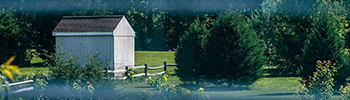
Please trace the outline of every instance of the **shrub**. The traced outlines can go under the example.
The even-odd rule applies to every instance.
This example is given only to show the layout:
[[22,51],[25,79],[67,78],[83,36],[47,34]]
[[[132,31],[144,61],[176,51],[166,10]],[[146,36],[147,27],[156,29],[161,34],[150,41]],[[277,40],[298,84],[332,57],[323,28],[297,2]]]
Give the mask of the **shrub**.
[[135,75],[136,72],[137,71],[132,68],[127,68],[129,69],[125,72],[123,72],[123,75],[127,77],[127,79],[133,79],[134,78],[133,75]]
[[140,99],[144,100],[151,99],[171,100],[209,100],[209,96],[208,95],[204,93],[204,89],[203,88],[199,88],[197,91],[193,92],[187,89],[177,85],[167,85],[158,92],[160,93],[154,93],[150,91],[144,91],[138,94]]
[[99,81],[103,79],[104,74],[102,70],[102,63],[98,58],[97,60],[98,52],[94,55],[90,55],[90,54],[86,56],[87,61],[84,66],[79,65],[77,62],[78,57],[73,57],[68,51],[64,51],[66,52],[54,54],[56,55],[50,58],[52,59],[56,59],[56,63],[47,63],[47,66],[50,67],[50,71],[52,71],[52,75],[51,76],[53,81],[60,82],[58,83],[73,84],[75,80],[76,81],[89,82],[93,84],[98,83],[97,81]]
[[309,29],[306,42],[303,50],[303,54],[301,58],[301,67],[300,72],[304,80],[308,79],[316,70],[314,62],[319,59],[328,59],[337,64],[335,66],[338,71],[339,72],[334,75],[336,87],[346,83],[346,78],[348,78],[350,74],[349,73],[349,58],[346,53],[345,44],[345,37],[346,31],[345,27],[347,26],[346,16],[341,12],[342,6],[339,2],[333,2],[324,0],[320,0],[316,4],[315,8],[312,13],[308,16],[310,20],[310,25],[313,26]]
[[230,11],[219,15],[219,17],[213,22],[211,31],[205,38],[203,45],[203,53],[204,61],[202,67],[200,68],[204,75],[205,79],[211,79],[220,84],[226,81],[230,81],[239,84],[248,84],[253,82],[258,79],[262,76],[262,67],[266,62],[267,58],[263,54],[262,42],[259,37],[254,30],[249,27],[246,16],[234,11]]
[[199,79],[200,68],[201,64],[201,59],[202,61],[201,55],[203,51],[202,48],[202,43],[204,36],[210,31],[207,29],[208,25],[207,22],[201,21],[198,17],[189,27],[185,32],[184,36],[180,38],[180,42],[175,54],[175,60],[178,65],[177,66],[176,74],[180,79],[182,82],[186,83],[190,83],[195,81]]
[[93,84],[97,84],[98,83],[102,80],[104,79],[105,74],[103,73],[102,66],[102,61],[99,59],[97,59],[98,53],[94,54],[96,55],[91,55],[90,52],[86,57],[87,61],[88,60],[83,67],[79,67],[82,69],[80,69],[81,73],[80,76],[81,80],[83,80],[85,82],[89,82]]
[[94,93],[95,90],[93,86],[88,82],[84,83],[79,85],[78,83],[74,83],[73,86],[73,90],[75,90],[78,94],[80,99],[85,98],[83,99],[88,99],[92,97]]
[[159,93],[155,94],[154,94],[150,91],[144,91],[138,94],[141,100],[142,99],[153,99],[172,100],[186,100],[190,99],[195,100],[200,100],[209,99],[209,96],[204,93],[204,88],[200,88],[195,92],[192,93],[191,91],[178,85],[171,85],[166,84],[168,77],[168,76],[166,73],[159,76],[159,77],[154,80],[153,79],[152,77],[147,78],[145,81],[147,81],[147,85],[153,86],[157,88],[159,91]]
[[151,77],[150,77],[144,80],[147,82],[147,85],[154,86],[158,88],[159,89],[164,88],[162,87],[166,86],[166,84],[168,76],[165,72],[164,74],[161,75],[155,79],[154,79]]
[[[44,94],[45,96],[52,97],[76,98],[86,98],[84,96],[88,96],[87,98],[109,98],[116,95],[114,90],[116,82],[115,80],[104,78],[106,76],[102,70],[102,62],[97,58],[98,54],[92,55],[88,55],[85,57],[87,61],[84,66],[78,65],[77,62],[78,57],[72,57],[68,51],[63,51],[65,52],[58,53],[50,57],[51,59],[55,59],[56,63],[47,62],[46,66],[50,67],[50,71],[53,72],[49,75],[48,82],[48,86],[47,90]],[[92,85],[95,92],[90,92]]]
[[[337,72],[336,68],[334,67],[335,65],[335,63],[332,64],[329,60],[321,62],[323,61],[318,60],[317,63],[316,68],[316,72],[313,73],[313,76],[309,76],[309,79],[307,80],[303,80],[301,84],[299,84],[300,89],[297,92],[298,95],[300,99],[314,99],[316,100],[329,99],[333,94],[334,89],[333,88],[334,84],[333,84],[335,72]],[[303,97],[298,93],[305,93],[304,97]]]
[[346,86],[341,85],[339,91],[340,95],[342,100],[350,100],[350,87],[348,86],[350,86],[348,82]]

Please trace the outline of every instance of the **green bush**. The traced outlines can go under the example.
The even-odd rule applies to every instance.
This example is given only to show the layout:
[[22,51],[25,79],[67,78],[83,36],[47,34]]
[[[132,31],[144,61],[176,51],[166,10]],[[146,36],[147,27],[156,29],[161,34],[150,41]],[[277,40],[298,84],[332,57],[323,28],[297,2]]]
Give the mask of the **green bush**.
[[200,78],[199,72],[200,74],[201,59],[202,61],[201,55],[203,51],[202,48],[202,42],[205,35],[208,34],[209,30],[207,29],[208,25],[206,21],[201,21],[198,17],[190,26],[185,32],[184,36],[180,39],[180,42],[175,54],[175,60],[178,65],[177,66],[176,74],[180,79],[181,81],[185,83],[189,83],[194,82]]
[[80,66],[77,62],[78,57],[73,57],[69,52],[65,52],[61,54],[58,54],[58,53],[51,57],[49,58],[54,59],[55,59],[55,62],[51,63],[46,63],[46,66],[50,68],[48,69],[52,72],[50,76],[53,79],[50,79],[60,83],[65,83],[67,84],[72,83],[79,78],[80,74],[79,70]]
[[343,86],[342,84],[340,87],[339,92],[342,100],[350,100],[350,85],[348,82],[347,85]]
[[[313,99],[318,100],[329,99],[333,94],[334,88],[333,90],[334,85],[333,83],[334,79],[333,77],[337,71],[335,67],[334,68],[335,63],[332,64],[329,60],[321,62],[323,61],[318,60],[317,63],[316,68],[316,72],[313,72],[313,76],[310,76],[308,80],[303,80],[301,84],[299,84],[300,89],[297,92],[298,95],[300,99]],[[303,96],[299,94],[301,93],[305,93]]]
[[144,91],[138,94],[139,95],[139,99],[146,100],[156,99],[165,100],[208,100],[210,99],[208,95],[204,93],[204,89],[203,88],[199,88],[197,91],[193,92],[187,89],[177,85],[168,85],[166,86],[160,90],[159,89],[159,93],[154,93],[150,91]]
[[85,82],[83,83],[89,82],[92,84],[98,83],[98,81],[102,80],[105,75],[104,74],[102,70],[102,62],[98,59],[97,58],[98,54],[92,55],[90,54],[85,57],[87,61],[84,66],[79,65],[77,62],[78,57],[74,57],[67,51],[64,52],[55,54],[55,56],[53,56],[53,59],[57,59],[55,63],[47,64],[48,67],[50,67],[50,71],[52,72],[52,76],[51,74],[52,79],[51,80],[61,83],[70,84],[75,83],[73,82],[78,81]]
[[250,28],[247,22],[246,16],[234,11],[230,11],[219,15],[219,17],[213,22],[211,30],[209,34],[205,38],[203,45],[203,57],[204,59],[203,64],[200,68],[203,73],[205,78],[213,80],[214,83],[218,82],[218,85],[228,81],[234,82],[234,84],[248,84],[253,82],[261,77],[263,72],[262,67],[266,62],[267,58],[263,55],[262,40],[260,40],[254,29]]
[[[49,58],[55,59],[55,63],[47,62],[46,66],[50,67],[51,72],[47,79],[48,79],[48,83],[46,91],[44,93],[45,96],[53,97],[72,98],[105,98],[103,97],[109,98],[116,95],[114,90],[117,81],[108,78],[104,78],[105,74],[102,69],[102,62],[97,58],[98,54],[92,55],[88,55],[85,57],[87,61],[84,66],[77,64],[78,57],[72,57],[68,51],[63,51],[65,52],[58,53],[53,56]],[[51,93],[57,92],[55,95]],[[83,97],[87,95],[89,97]],[[93,89],[90,88],[93,86]]]
[[305,45],[303,49],[303,54],[301,58],[301,67],[300,72],[304,80],[308,79],[316,70],[314,61],[319,60],[323,60],[327,59],[337,64],[335,66],[338,71],[339,72],[334,75],[336,87],[346,83],[346,78],[348,78],[350,74],[349,73],[349,57],[346,53],[345,44],[345,35],[347,32],[345,28],[347,26],[347,22],[346,17],[342,11],[342,4],[338,2],[333,2],[324,0],[320,0],[314,5],[316,5],[311,14],[307,16],[311,19],[309,24],[312,26],[309,30],[308,28],[307,40],[305,41]]
[[166,84],[168,76],[165,72],[164,74],[160,75],[158,75],[160,76],[154,79],[151,77],[150,77],[144,80],[148,83],[146,84],[152,86],[159,88],[158,89],[164,88],[162,87],[166,86]]

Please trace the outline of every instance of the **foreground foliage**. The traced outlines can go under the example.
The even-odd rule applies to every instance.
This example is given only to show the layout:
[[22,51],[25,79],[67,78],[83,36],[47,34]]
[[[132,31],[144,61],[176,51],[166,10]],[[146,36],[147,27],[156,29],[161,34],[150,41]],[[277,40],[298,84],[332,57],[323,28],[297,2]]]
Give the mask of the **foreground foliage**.
[[[333,90],[334,84],[334,76],[337,71],[335,67],[333,66],[337,65],[335,63],[331,63],[331,61],[319,61],[321,60],[317,61],[316,70],[313,74],[313,76],[309,76],[309,79],[307,80],[303,80],[300,85],[299,83],[300,90],[297,91],[297,93],[299,97],[299,99],[313,99],[317,100],[330,99],[331,96],[333,95],[334,89]],[[299,93],[304,93],[304,95],[303,96]]]
[[166,84],[168,79],[168,75],[166,73],[162,75],[161,75],[154,80],[153,79],[152,77],[147,78],[145,81],[147,81],[147,85],[153,86],[157,88],[159,92],[158,93],[154,93],[150,91],[144,91],[138,94],[140,99],[154,99],[171,100],[190,100],[188,99],[197,100],[204,100],[209,99],[209,96],[203,92],[204,90],[204,88],[199,88],[196,92],[192,92],[189,90],[178,85],[171,85]]

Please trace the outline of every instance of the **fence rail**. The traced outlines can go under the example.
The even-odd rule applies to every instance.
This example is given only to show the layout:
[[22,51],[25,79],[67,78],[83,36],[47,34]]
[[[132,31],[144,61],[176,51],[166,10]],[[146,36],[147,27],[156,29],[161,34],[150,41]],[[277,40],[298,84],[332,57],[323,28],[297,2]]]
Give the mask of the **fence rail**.
[[[178,66],[175,64],[167,64],[165,61],[163,65],[164,66],[152,67],[148,67],[146,63],[145,66],[140,66],[130,67],[134,69],[144,68],[144,73],[140,73],[135,75],[132,76],[134,77],[139,77],[146,76],[144,77],[151,76],[155,76],[163,74],[166,72],[172,72],[175,70],[167,70],[167,66]],[[124,72],[127,73],[129,69],[128,65],[127,67],[126,65],[125,70],[107,70],[106,67],[104,72],[108,72],[106,74],[110,73],[114,73],[115,74]],[[153,70],[160,69],[163,68],[165,69],[161,72],[156,73],[152,74],[146,72],[149,70]],[[127,79],[127,77],[125,76],[118,78],[112,78],[115,79]]]
[[[34,90],[34,87],[32,86],[28,87],[26,87],[15,90],[8,91],[7,89],[3,89],[5,90],[5,99],[8,99],[9,95],[16,94],[28,91],[30,91]],[[25,81],[13,83],[8,84],[9,87],[17,86],[22,85],[27,85],[35,82],[33,81],[35,80],[28,80],[26,81]],[[6,85],[2,85],[3,88],[6,88]]]

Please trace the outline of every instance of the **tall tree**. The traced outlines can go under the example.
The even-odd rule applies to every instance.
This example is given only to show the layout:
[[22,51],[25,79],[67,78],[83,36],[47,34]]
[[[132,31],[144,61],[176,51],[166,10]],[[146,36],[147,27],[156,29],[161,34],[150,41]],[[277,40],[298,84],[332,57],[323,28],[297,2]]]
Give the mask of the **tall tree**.
[[210,32],[209,28],[208,30],[210,18],[205,18],[204,21],[197,18],[194,22],[190,24],[190,26],[185,32],[183,37],[181,37],[180,41],[179,46],[176,50],[175,56],[175,60],[178,65],[177,66],[178,69],[176,71],[177,76],[179,77],[181,81],[187,84],[191,84],[193,82],[199,83],[198,82],[203,74],[201,70],[200,65],[201,67],[203,62],[202,54],[203,50],[202,45],[205,35],[206,35]]
[[233,82],[233,84],[248,84],[252,83],[261,77],[262,77],[262,67],[266,62],[266,58],[263,54],[262,42],[258,35],[255,32],[255,30],[249,27],[246,16],[234,11],[230,11],[219,15],[215,22],[214,20],[210,33],[206,37],[203,43],[203,56],[204,60],[203,65],[200,69],[203,69],[204,77],[211,80],[215,83],[221,84],[224,82]]
[[305,43],[305,46],[303,50],[303,54],[301,58],[301,63],[302,67],[301,72],[303,79],[305,80],[312,76],[316,69],[315,62],[318,60],[329,60],[337,64],[335,66],[338,71],[334,76],[335,82],[338,86],[346,83],[346,79],[350,76],[349,71],[350,71],[349,64],[349,57],[346,53],[345,44],[345,35],[347,31],[345,28],[348,24],[347,23],[345,10],[342,8],[343,6],[342,2],[333,1],[325,0],[317,0],[317,3],[314,4],[314,8],[308,17],[311,22],[309,23],[312,27],[308,31],[307,39]]
[[26,52],[28,48],[32,48],[33,44],[34,46],[34,41],[31,39],[36,35],[34,31],[32,29],[32,24],[27,22],[26,23],[25,17],[21,16],[15,16],[14,11],[4,10],[6,9],[1,9],[0,12],[0,41],[1,39],[0,47],[1,45],[0,52],[0,62],[4,62],[13,55],[18,57],[17,58],[14,62],[20,65],[25,65],[26,67],[29,63],[31,59],[27,58],[27,54]]

